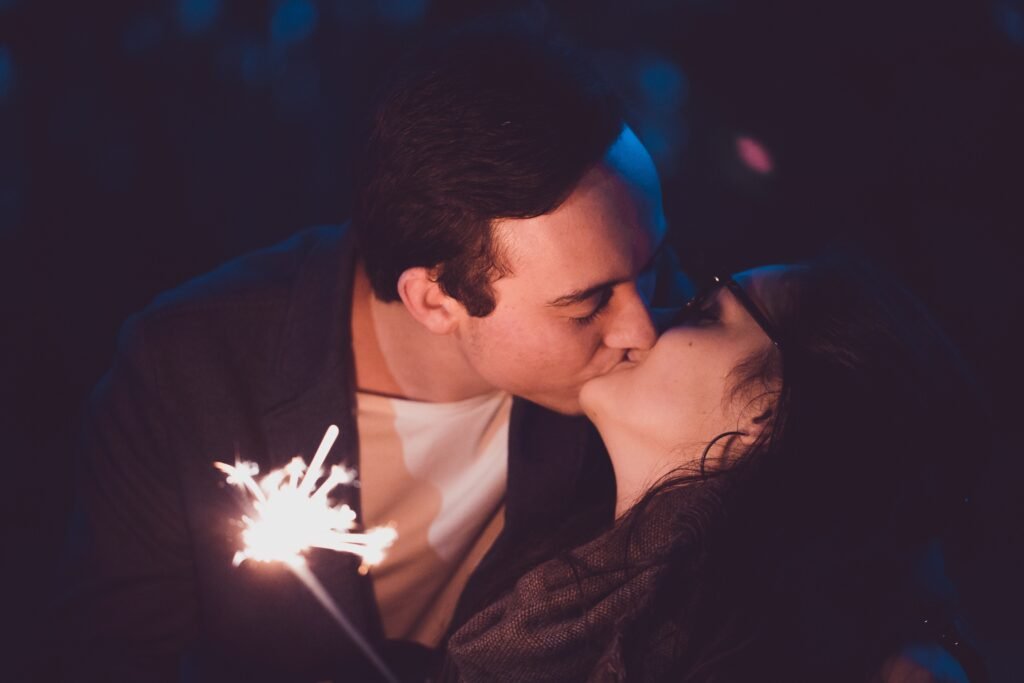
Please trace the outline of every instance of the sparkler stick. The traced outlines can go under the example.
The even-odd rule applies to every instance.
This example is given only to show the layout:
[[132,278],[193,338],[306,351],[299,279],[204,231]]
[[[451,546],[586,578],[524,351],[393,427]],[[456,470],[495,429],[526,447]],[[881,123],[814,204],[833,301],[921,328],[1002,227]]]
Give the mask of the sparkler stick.
[[367,657],[388,683],[399,683],[398,678],[394,675],[372,647],[339,608],[313,573],[304,565],[289,565],[290,569],[309,590],[325,609]]
[[328,453],[336,439],[339,433],[339,428],[335,425],[330,425],[326,432],[318,449],[316,452],[299,489],[303,493],[308,494],[312,489],[315,483],[315,480],[319,478],[322,467]]
[[355,483],[355,471],[336,464],[316,491],[314,487],[322,472],[325,460],[339,433],[337,426],[330,425],[308,469],[301,457],[296,456],[285,466],[269,473],[257,484],[255,477],[260,471],[255,463],[236,461],[235,465],[213,463],[216,468],[227,475],[227,482],[240,487],[252,497],[254,516],[242,516],[244,548],[236,552],[233,562],[236,566],[247,560],[284,563],[309,590],[389,683],[399,682],[366,640],[347,618],[306,564],[304,554],[314,547],[355,554],[361,558],[360,573],[365,574],[369,567],[379,563],[398,535],[392,526],[377,527],[362,533],[353,531],[356,525],[356,514],[347,504],[331,505],[327,495],[337,486]]

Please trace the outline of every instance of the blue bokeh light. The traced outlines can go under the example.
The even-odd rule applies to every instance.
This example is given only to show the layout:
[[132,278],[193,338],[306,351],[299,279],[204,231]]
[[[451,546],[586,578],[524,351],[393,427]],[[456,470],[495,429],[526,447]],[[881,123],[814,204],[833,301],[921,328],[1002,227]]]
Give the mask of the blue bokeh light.
[[410,24],[418,22],[424,17],[428,4],[427,0],[377,0],[377,13],[385,21],[402,24]]
[[304,41],[312,35],[316,27],[319,17],[318,8],[309,0],[283,0],[276,8],[271,18],[270,31],[273,44],[280,47],[286,46]]
[[178,0],[177,7],[177,17],[179,25],[184,33],[192,36],[200,34],[212,28],[221,14],[222,8],[222,0]]
[[1019,45],[1024,45],[1024,3],[1005,0],[996,4],[994,8],[996,21],[1001,31],[1013,42]]
[[13,91],[14,83],[14,63],[10,51],[6,46],[0,45],[0,98],[5,98]]

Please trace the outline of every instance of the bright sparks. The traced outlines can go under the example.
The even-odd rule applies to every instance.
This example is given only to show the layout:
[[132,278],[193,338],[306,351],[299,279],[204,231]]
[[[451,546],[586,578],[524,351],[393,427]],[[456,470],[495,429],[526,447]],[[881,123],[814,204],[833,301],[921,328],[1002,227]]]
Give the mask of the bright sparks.
[[258,466],[252,462],[214,463],[216,468],[227,475],[227,482],[244,489],[252,499],[255,515],[242,517],[245,528],[242,534],[245,547],[234,555],[235,566],[247,560],[284,563],[294,568],[305,565],[304,553],[314,547],[355,554],[361,558],[360,572],[364,573],[372,566],[382,561],[385,553],[397,537],[395,529],[389,526],[373,528],[364,533],[355,532],[356,514],[347,504],[332,506],[327,497],[336,486],[354,484],[355,471],[340,465],[334,465],[320,485],[315,485],[323,475],[323,463],[339,432],[337,426],[330,425],[309,467],[298,455],[284,467],[270,472],[257,481]]

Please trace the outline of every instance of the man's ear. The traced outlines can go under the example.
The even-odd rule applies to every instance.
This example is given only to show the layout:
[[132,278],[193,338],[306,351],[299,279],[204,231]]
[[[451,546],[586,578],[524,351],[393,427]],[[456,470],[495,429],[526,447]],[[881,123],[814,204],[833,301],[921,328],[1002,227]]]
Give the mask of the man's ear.
[[451,334],[456,328],[459,321],[465,314],[465,309],[460,302],[446,294],[438,282],[436,269],[429,269],[422,267],[414,267],[405,270],[398,278],[397,289],[402,301],[410,315],[431,332],[435,334]]

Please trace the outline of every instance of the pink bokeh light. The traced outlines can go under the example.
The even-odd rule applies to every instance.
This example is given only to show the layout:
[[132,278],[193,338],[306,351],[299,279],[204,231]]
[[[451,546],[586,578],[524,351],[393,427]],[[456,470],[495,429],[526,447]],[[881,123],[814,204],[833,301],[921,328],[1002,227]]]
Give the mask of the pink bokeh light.
[[738,136],[735,143],[737,155],[746,166],[757,173],[764,175],[771,173],[774,169],[774,163],[770,154],[761,142],[749,136]]

